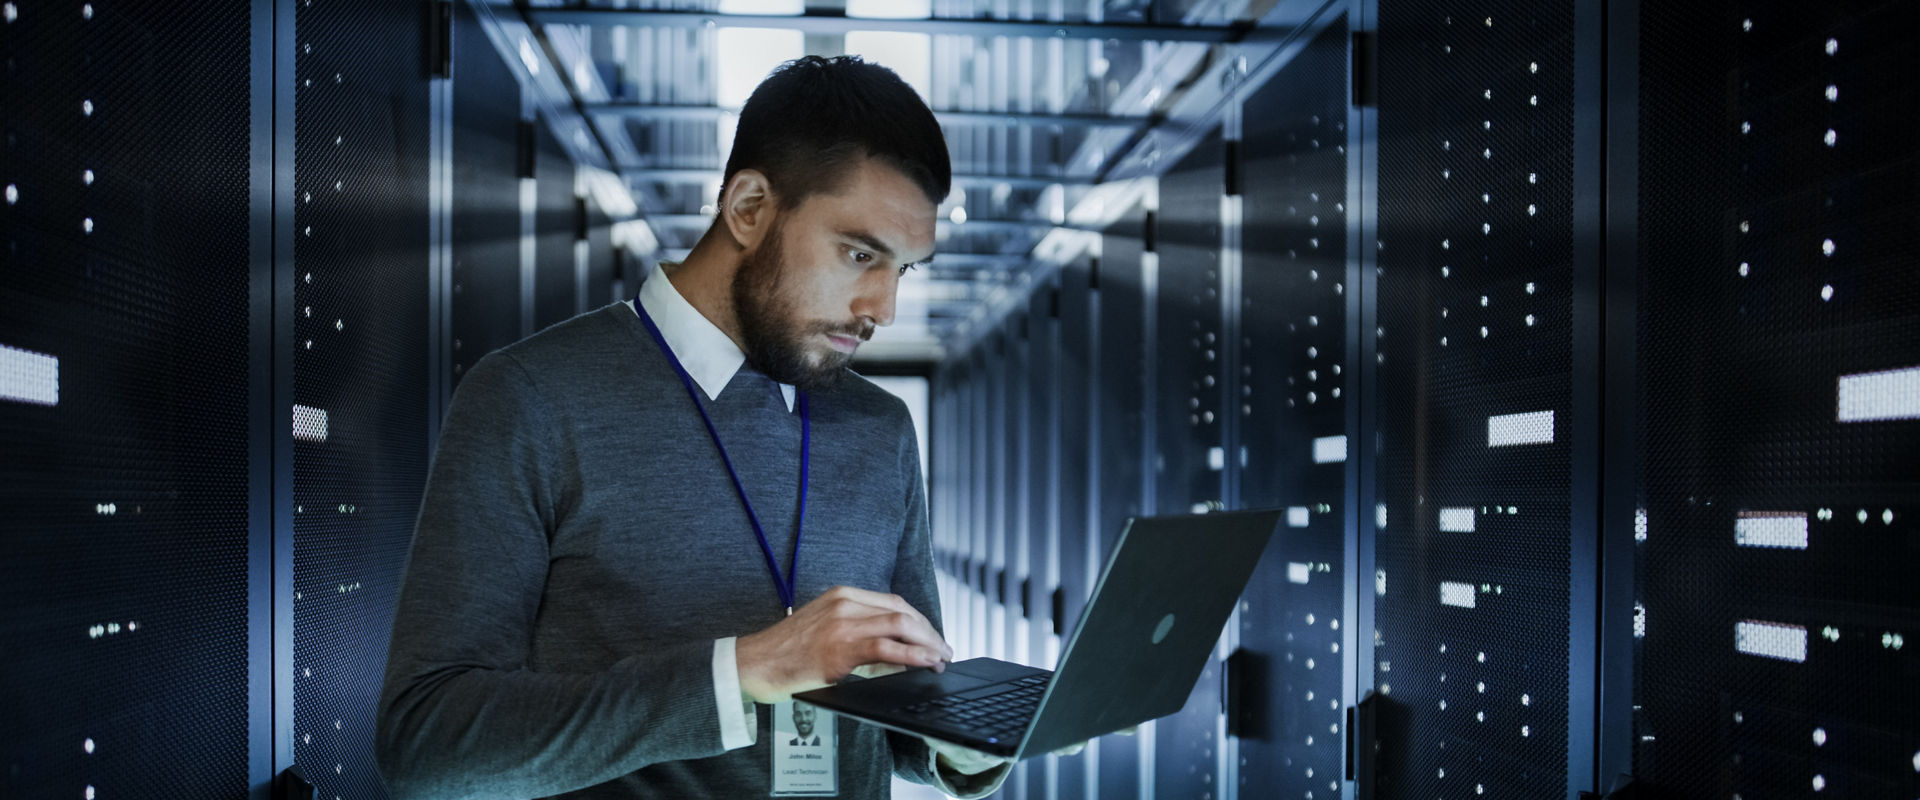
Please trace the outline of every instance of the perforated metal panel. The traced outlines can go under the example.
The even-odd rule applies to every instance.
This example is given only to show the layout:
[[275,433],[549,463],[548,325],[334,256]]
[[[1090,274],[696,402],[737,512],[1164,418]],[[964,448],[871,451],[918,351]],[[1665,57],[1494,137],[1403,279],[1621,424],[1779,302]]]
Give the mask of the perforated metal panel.
[[0,695],[0,797],[245,797],[249,787],[249,572],[250,142],[271,132],[250,129],[250,3],[209,1],[185,9],[153,4],[7,3],[0,43],[5,59],[5,200],[0,219],[6,250],[0,284],[0,434],[7,457],[0,489]]
[[452,164],[451,222],[453,296],[450,301],[454,381],[485,354],[520,339],[519,323],[522,299],[519,242],[521,227],[519,180],[516,171],[518,121],[521,117],[521,94],[512,72],[501,60],[466,3],[455,3],[452,148],[458,155]]
[[393,609],[429,458],[428,184],[429,106],[416,8],[384,2],[335,2],[297,7],[295,166],[294,396],[297,407],[294,443],[294,759],[323,796],[367,799],[387,796],[373,757],[374,727]]
[[1573,9],[1566,4],[1381,2],[1378,19],[1378,306],[1377,345],[1378,516],[1374,654],[1367,681],[1399,709],[1381,728],[1380,795],[1387,798],[1564,796],[1567,790],[1570,504],[1575,426],[1572,411]]
[[574,165],[543,119],[537,126],[535,175],[536,195],[534,216],[535,228],[535,287],[534,306],[536,331],[575,316],[578,283],[575,250],[577,214]]
[[[1224,463],[1222,368],[1226,346],[1221,296],[1222,199],[1225,189],[1224,147],[1218,130],[1202,142],[1161,179],[1156,235],[1159,257],[1157,312],[1156,411],[1158,422],[1154,460],[1159,513],[1187,513],[1221,501]],[[1198,797],[1216,792],[1222,672],[1216,659],[1208,661],[1183,711],[1156,722],[1155,796]]]
[[1288,513],[1246,592],[1240,619],[1240,641],[1248,671],[1240,711],[1240,791],[1242,797],[1338,797],[1344,766],[1343,639],[1352,620],[1344,619],[1346,508],[1345,462],[1315,457],[1316,449],[1345,439],[1355,383],[1345,356],[1350,289],[1347,284],[1347,35],[1344,23],[1324,31],[1244,104],[1242,152],[1245,177],[1241,330],[1240,447],[1245,456],[1239,485],[1242,506],[1286,508]]
[[1920,145],[1911,128],[1920,108],[1909,76],[1920,73],[1913,35],[1920,13],[1913,3],[1787,4],[1719,2],[1641,5],[1638,317],[1638,462],[1635,774],[1681,797],[1915,797],[1920,790],[1920,587],[1913,579],[1920,557],[1920,307],[1919,236]]

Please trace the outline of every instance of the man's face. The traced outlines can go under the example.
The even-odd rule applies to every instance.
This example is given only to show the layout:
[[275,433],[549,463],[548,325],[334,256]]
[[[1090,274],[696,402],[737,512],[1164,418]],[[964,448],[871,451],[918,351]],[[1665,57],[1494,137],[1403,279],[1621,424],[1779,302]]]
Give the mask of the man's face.
[[793,714],[795,729],[799,737],[803,739],[811,737],[813,733],[816,711],[813,707],[800,703],[795,703]]
[[857,160],[839,193],[815,193],[793,209],[779,211],[758,245],[743,255],[731,289],[749,364],[777,381],[810,390],[829,387],[842,375],[859,344],[871,337],[876,327],[893,323],[897,290],[903,267],[930,259],[934,248],[936,207],[914,182],[894,168],[871,158]]

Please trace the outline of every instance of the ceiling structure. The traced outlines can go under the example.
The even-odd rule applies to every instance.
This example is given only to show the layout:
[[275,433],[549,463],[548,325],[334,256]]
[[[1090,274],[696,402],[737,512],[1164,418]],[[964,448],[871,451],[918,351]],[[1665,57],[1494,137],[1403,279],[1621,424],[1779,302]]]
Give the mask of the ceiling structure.
[[537,108],[586,173],[585,188],[621,222],[617,235],[629,252],[646,261],[683,257],[709,225],[739,106],[774,65],[802,55],[856,54],[895,70],[925,98],[942,124],[952,159],[955,190],[938,206],[937,261],[901,281],[896,324],[880,330],[861,351],[861,360],[935,361],[1005,312],[1030,284],[1082,253],[1098,253],[1098,231],[1137,202],[1155,203],[1153,178],[1216,125],[1237,126],[1230,100],[1240,86],[1254,86],[1289,56],[1318,9],[1295,13],[1287,0],[592,0],[476,3],[493,42],[529,87]]

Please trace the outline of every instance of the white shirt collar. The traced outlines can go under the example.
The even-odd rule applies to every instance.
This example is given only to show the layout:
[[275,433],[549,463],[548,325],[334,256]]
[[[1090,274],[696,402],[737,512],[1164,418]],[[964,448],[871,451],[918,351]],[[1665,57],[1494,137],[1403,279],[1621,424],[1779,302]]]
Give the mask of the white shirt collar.
[[[701,388],[710,401],[716,399],[745,363],[745,355],[730,338],[687,301],[672,285],[660,265],[656,265],[642,285],[638,300],[656,324],[667,344],[687,372]],[[795,408],[795,386],[781,383],[779,387],[790,413]],[[625,304],[632,308],[635,302],[626,299]]]

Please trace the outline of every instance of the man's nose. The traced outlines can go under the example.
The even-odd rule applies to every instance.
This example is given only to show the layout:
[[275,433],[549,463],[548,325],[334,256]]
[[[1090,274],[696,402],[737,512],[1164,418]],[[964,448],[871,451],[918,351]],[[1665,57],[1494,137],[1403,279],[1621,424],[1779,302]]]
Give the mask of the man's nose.
[[878,269],[871,272],[862,283],[861,289],[851,310],[856,316],[872,320],[876,326],[889,326],[894,322],[900,274],[897,269]]

